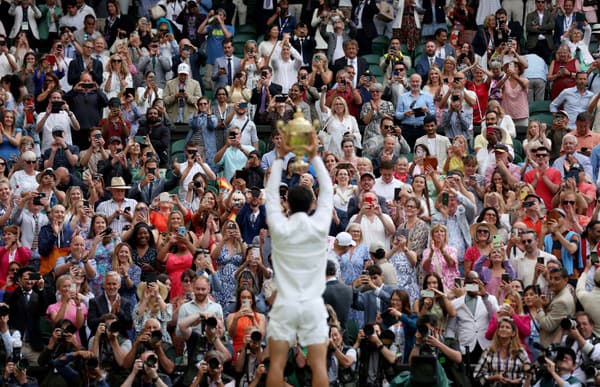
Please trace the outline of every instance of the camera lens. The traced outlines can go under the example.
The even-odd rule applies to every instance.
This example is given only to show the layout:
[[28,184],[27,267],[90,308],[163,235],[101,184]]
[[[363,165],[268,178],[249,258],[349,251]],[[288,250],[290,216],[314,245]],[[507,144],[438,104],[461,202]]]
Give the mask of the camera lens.
[[261,332],[257,331],[255,331],[251,333],[250,337],[253,342],[257,343],[261,341],[262,337],[262,336]]
[[145,362],[145,365],[151,368],[153,368],[158,362],[158,357],[155,355],[150,355]]
[[375,327],[371,324],[368,324],[364,326],[363,331],[366,337],[367,336],[371,336],[375,333],[374,328]]
[[218,369],[220,367],[220,363],[219,359],[215,358],[212,358],[208,360],[209,369],[210,368],[214,370]]

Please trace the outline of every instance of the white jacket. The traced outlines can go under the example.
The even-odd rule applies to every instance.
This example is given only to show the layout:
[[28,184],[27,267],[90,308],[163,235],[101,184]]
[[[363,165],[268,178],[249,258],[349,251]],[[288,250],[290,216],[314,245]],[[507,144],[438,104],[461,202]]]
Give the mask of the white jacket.
[[495,296],[489,295],[485,300],[479,296],[478,297],[475,315],[473,315],[465,303],[465,295],[452,301],[452,303],[456,311],[456,317],[450,319],[446,331],[446,336],[455,338],[459,341],[462,353],[464,354],[466,345],[472,351],[478,342],[482,349],[486,348],[491,344],[491,340],[486,340],[485,335],[489,324],[493,316],[498,311],[498,304]]
[[[14,23],[11,31],[9,35],[9,39],[14,39],[17,35],[21,29],[23,21],[23,9],[21,5],[17,5],[14,3],[12,3],[9,9],[8,13],[12,16],[14,16]],[[43,17],[41,11],[33,3],[28,6],[27,11],[27,17],[28,27],[35,38],[39,39],[38,27],[36,19]]]

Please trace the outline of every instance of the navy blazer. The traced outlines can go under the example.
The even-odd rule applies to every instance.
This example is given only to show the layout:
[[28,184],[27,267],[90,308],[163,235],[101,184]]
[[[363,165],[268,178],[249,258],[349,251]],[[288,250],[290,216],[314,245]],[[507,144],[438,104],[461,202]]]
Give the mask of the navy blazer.
[[236,221],[240,228],[241,235],[245,243],[251,244],[255,236],[258,236],[261,229],[268,229],[266,218],[266,209],[264,205],[259,205],[259,213],[256,220],[253,225],[250,219],[252,214],[252,210],[249,204],[245,203],[239,211],[236,217]]
[[[110,310],[105,293],[103,291],[102,296],[90,299],[87,320],[87,324],[90,329],[92,335],[94,335],[98,326],[101,321],[101,317],[105,314],[110,313]],[[132,319],[133,305],[127,298],[121,297],[119,312],[117,314],[118,320],[125,324],[124,325],[128,331],[132,326]]]
[[327,282],[323,297],[325,303],[330,305],[335,311],[342,328],[346,328],[346,323],[348,319],[349,311],[353,301],[353,292],[351,288],[337,280],[332,280]]
[[[367,61],[362,57],[356,57],[357,61],[358,71],[357,76],[357,80],[363,73],[369,69],[369,65]],[[343,70],[348,63],[348,58],[344,56],[344,57],[337,59],[333,65],[332,70],[336,75],[339,70]]]
[[[361,292],[357,289],[354,289],[353,294],[353,300],[352,307],[355,309],[364,311],[365,323],[374,322],[377,314],[385,312],[389,307],[389,302],[392,292],[397,288],[384,284],[378,294],[376,294],[375,290],[369,290],[365,292]],[[380,302],[380,308],[377,307],[377,298]]]
[[[564,25],[565,15],[562,14],[557,16],[555,20],[554,33],[554,42],[557,47],[561,42],[560,38],[565,32]],[[581,20],[585,20],[585,16],[581,13],[577,12],[573,12],[573,18],[572,23],[575,23],[576,27],[582,31],[583,31],[583,21],[576,21],[578,17]]]
[[35,351],[41,351],[44,347],[40,325],[40,318],[44,318],[47,307],[49,302],[44,291],[33,290],[31,294],[29,303],[25,303],[25,297],[21,287],[17,287],[13,292],[7,292],[4,296],[4,301],[9,307],[9,318],[8,325],[11,330],[19,330],[23,339],[26,328],[30,335],[27,341]]
[[[426,83],[428,75],[430,69],[429,58],[424,54],[418,58],[415,68],[417,73],[421,76],[422,80],[423,87]],[[440,70],[441,71],[443,67],[443,59],[436,56],[435,58],[435,62]]]
[[[79,83],[81,74],[86,69],[83,59],[81,55],[77,55],[76,58],[69,63],[68,70],[67,79],[69,84],[73,86]],[[92,58],[92,74],[93,81],[97,83],[98,87],[102,84],[103,78],[103,74],[102,63],[96,59]]]

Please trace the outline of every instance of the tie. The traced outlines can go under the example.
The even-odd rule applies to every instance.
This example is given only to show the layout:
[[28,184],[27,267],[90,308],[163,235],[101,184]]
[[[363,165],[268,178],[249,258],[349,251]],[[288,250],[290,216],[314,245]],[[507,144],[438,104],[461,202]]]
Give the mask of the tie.
[[350,61],[350,65],[354,68],[355,72],[353,79],[353,86],[356,87],[357,83],[358,70],[356,61],[358,61],[355,59],[351,59]]
[[269,10],[273,9],[273,5],[272,0],[265,0],[264,3],[264,9]]
[[434,57],[430,57],[429,59],[430,63],[430,68],[433,67],[434,61]]
[[303,61],[304,64],[303,48],[303,46],[304,38],[300,38],[299,40],[300,44],[299,43],[300,51],[300,55]]
[[250,219],[251,223],[254,224],[256,222],[257,216],[255,213],[252,213]]
[[26,305],[29,304],[31,296],[30,292],[28,292],[24,294],[25,296],[25,303]]
[[32,244],[31,249],[32,251],[36,251],[38,250],[39,238],[39,226],[38,215],[36,214],[37,215],[33,215],[34,223],[34,231]]
[[233,81],[232,77],[233,77],[232,58],[230,57],[226,59],[228,59],[228,66],[227,70],[228,74],[227,75],[228,81],[228,85],[232,85]]
[[153,182],[150,182],[148,185],[148,201],[151,201],[152,196]]
[[261,96],[261,100],[260,104],[259,113],[264,113],[266,109],[266,98],[267,94],[266,87],[263,87],[262,93]]
[[156,56],[152,56],[152,67],[153,71],[154,71],[156,64]]

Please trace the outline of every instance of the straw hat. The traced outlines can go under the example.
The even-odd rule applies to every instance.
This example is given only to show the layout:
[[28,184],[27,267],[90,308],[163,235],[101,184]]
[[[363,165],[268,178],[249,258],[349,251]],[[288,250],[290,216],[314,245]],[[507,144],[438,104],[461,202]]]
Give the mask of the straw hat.
[[[142,300],[144,294],[147,287],[147,283],[145,282],[140,282],[136,290],[136,295],[137,293],[138,300]],[[163,284],[159,281],[155,283],[158,284],[159,295],[164,299],[166,299],[168,295],[168,291],[165,285]]]
[[489,241],[491,241],[493,236],[497,233],[497,229],[496,228],[493,224],[485,222],[480,222],[474,224],[470,226],[470,232],[472,240],[475,241],[476,239],[476,233],[479,228],[485,228],[489,230],[490,232]]

